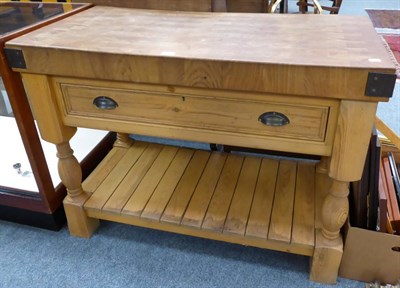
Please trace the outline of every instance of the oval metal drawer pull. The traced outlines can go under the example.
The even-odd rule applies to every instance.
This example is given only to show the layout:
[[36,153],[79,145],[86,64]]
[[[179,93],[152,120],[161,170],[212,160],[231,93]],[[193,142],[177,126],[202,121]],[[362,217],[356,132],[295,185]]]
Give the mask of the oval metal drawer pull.
[[98,97],[97,97],[93,100],[93,104],[98,108],[104,110],[110,110],[114,109],[118,107],[118,103],[114,100],[111,98],[104,96],[100,96]]
[[268,126],[283,126],[289,124],[290,122],[289,118],[285,115],[281,113],[277,112],[268,112],[261,114],[258,119],[259,121]]

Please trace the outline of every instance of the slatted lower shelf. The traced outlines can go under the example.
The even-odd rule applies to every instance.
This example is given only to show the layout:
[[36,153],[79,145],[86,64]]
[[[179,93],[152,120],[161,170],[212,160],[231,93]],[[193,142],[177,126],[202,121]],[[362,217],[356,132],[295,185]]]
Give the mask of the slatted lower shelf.
[[136,141],[130,149],[115,147],[83,184],[83,188],[92,195],[83,206],[89,217],[108,220],[195,236],[306,255],[312,255],[314,247],[315,219],[315,164],[303,161],[278,160],[266,158],[189,149]]

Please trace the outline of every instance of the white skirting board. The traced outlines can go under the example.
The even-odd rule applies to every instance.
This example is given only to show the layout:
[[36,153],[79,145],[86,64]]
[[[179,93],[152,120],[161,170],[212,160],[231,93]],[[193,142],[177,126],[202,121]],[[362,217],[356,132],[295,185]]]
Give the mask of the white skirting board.
[[[34,192],[38,193],[38,187],[34,178],[32,171],[15,119],[11,117],[0,116],[0,186]],[[80,128],[70,142],[76,158],[81,162],[85,157],[105,136],[108,132],[104,131]],[[57,170],[57,164],[56,149],[55,145],[42,140],[41,142],[54,187],[55,187],[61,182]],[[12,167],[16,163],[21,163],[21,173]]]

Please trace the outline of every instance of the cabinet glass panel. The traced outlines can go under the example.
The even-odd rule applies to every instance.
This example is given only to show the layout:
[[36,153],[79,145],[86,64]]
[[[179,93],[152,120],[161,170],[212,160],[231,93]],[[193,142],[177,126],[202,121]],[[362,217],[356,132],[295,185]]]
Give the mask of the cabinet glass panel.
[[0,35],[2,36],[7,34],[12,33],[20,29],[33,25],[60,14],[64,13],[82,6],[82,4],[78,4],[36,3],[19,3],[5,2],[0,4]]
[[13,113],[2,79],[0,77],[0,133],[1,137],[0,144],[0,184],[3,188],[7,187],[13,190],[21,190],[38,193],[38,188],[34,177],[33,176],[29,160],[26,153]]
[[[19,110],[10,103],[11,92],[7,93],[6,87],[12,87],[3,84],[3,79],[11,82],[15,81],[14,77],[20,77],[3,70],[7,72],[3,75],[1,71],[0,83],[0,191],[13,192],[39,193],[39,188],[31,168],[32,160],[48,165],[53,183],[58,184],[60,180],[57,174],[57,164],[55,146],[42,142],[42,147],[45,155],[46,161],[38,159],[43,159],[43,155],[35,155],[28,157],[23,141],[27,139],[29,144],[36,140],[29,138],[29,133],[24,133],[19,130],[14,114]],[[86,4],[56,3],[20,2],[0,2],[0,48],[2,49],[6,41],[26,32],[29,29],[38,27],[44,23],[63,14],[84,6]],[[16,118],[24,118],[23,114]],[[3,58],[3,51],[0,51]]]

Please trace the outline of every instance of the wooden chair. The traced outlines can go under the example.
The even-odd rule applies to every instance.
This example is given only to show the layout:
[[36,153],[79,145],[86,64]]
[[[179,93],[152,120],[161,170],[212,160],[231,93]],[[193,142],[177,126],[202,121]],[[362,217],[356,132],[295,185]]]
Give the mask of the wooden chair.
[[266,7],[267,7],[266,12],[269,13],[275,13],[276,10],[278,6],[280,7],[279,11],[281,12],[279,13],[288,13],[288,0],[267,0]]
[[[314,13],[318,14],[322,14],[324,10],[325,11],[328,11],[330,15],[331,14],[338,14],[342,3],[342,0],[329,0],[333,3],[332,4],[331,6],[320,5],[318,1],[319,0],[313,0],[314,3],[309,3],[308,4],[308,0],[301,0],[296,4],[299,6],[300,10],[301,13],[305,13],[308,11],[308,7],[314,7]],[[318,2],[318,7],[315,3]]]
[[[270,4],[268,5],[267,12],[271,13],[275,13],[276,10],[279,4],[280,7],[280,13],[288,13],[288,0],[271,0]],[[305,7],[304,11],[300,10],[303,14],[307,11],[307,7],[309,6],[313,6],[314,8],[314,13],[317,14],[321,14],[323,10],[323,9],[318,0],[310,0],[314,3],[307,3],[307,0],[299,0],[301,1],[297,3],[300,8]]]
[[[325,12],[323,11],[328,11],[330,15],[331,14],[338,14],[341,6],[342,0],[331,0],[332,2],[332,6],[328,6],[322,5],[320,4],[319,0],[311,0],[312,3],[309,3],[308,0],[300,0],[297,4],[301,13],[307,13],[308,11],[308,7],[313,7],[314,9],[314,14],[321,14]],[[287,1],[289,0],[271,0],[271,1],[267,7],[267,12],[272,13],[274,13],[279,5],[280,5],[280,12],[283,13],[288,13],[287,8],[288,6]]]

